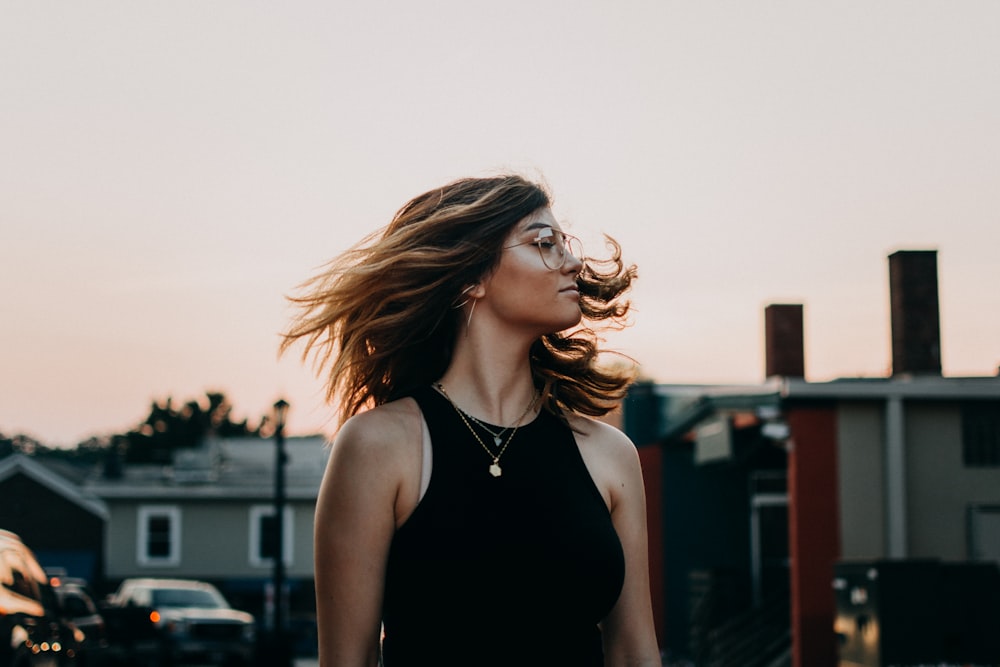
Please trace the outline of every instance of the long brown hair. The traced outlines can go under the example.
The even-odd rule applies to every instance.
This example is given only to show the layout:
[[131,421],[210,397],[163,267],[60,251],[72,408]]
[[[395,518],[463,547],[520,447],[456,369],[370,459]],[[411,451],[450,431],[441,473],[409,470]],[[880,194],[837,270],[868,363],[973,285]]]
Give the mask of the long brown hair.
[[[552,203],[544,187],[515,174],[495,177],[461,179],[413,198],[396,213],[390,224],[334,259],[317,275],[300,286],[300,294],[288,298],[300,309],[282,338],[281,351],[304,338],[303,360],[313,356],[318,373],[327,369],[326,395],[329,402],[339,401],[340,424],[360,410],[394,400],[437,380],[449,365],[459,325],[463,290],[497,267],[505,238],[520,220]],[[623,265],[619,244],[606,236],[612,257],[599,263],[587,260],[578,280],[584,325],[569,333],[547,333],[533,344],[530,354],[533,375],[546,408],[560,415],[565,410],[596,416],[605,414],[623,397],[634,375],[631,369],[603,367],[596,334],[585,322],[605,320],[622,325],[630,304],[619,299],[636,275],[636,267]]]

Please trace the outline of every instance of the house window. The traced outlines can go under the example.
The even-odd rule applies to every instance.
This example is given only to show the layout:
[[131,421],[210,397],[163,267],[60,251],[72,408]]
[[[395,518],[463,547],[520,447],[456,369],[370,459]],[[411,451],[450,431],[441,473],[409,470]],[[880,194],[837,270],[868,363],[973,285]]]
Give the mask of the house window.
[[138,513],[138,529],[137,562],[143,566],[176,566],[180,564],[180,508],[176,506],[140,506]]
[[[277,523],[273,505],[258,505],[252,507],[250,513],[250,520],[249,563],[256,567],[271,567],[276,556],[276,539]],[[293,561],[293,543],[294,527],[293,523],[294,513],[290,507],[285,507],[283,514],[283,533],[282,538],[283,560],[286,566],[290,566]]]
[[964,464],[969,467],[1000,467],[1000,401],[983,400],[962,402],[961,408],[963,459]]
[[995,561],[1000,563],[1000,505],[979,505],[973,504],[968,507],[967,514],[968,519],[967,523],[968,529],[967,543],[968,559],[978,561]]

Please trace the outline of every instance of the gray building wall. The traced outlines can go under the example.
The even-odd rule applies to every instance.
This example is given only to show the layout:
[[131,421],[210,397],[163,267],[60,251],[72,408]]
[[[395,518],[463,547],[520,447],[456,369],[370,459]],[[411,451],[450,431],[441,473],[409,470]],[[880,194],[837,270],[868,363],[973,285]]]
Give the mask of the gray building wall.
[[[111,516],[108,524],[106,574],[111,579],[141,576],[185,577],[218,579],[267,578],[271,573],[270,565],[252,564],[250,554],[251,511],[255,505],[269,506],[269,498],[258,501],[206,500],[172,498],[159,500],[116,499],[108,502]],[[180,512],[180,562],[175,566],[153,566],[141,564],[137,557],[139,533],[139,511],[142,506],[176,506]],[[312,557],[314,501],[290,500],[288,506],[292,513],[292,538],[291,561],[287,568],[287,576],[294,578],[312,578]]]
[[963,464],[961,412],[957,403],[919,403],[907,410],[907,478],[908,490],[909,552],[910,557],[934,557],[951,560],[963,560],[971,556],[968,552],[968,506],[973,503],[1000,504],[1000,468],[967,467]]
[[[970,558],[968,512],[969,505],[1000,505],[1000,468],[966,467],[963,462],[961,413],[959,402],[911,400],[904,402],[906,517],[906,557],[963,560]],[[885,401],[842,402],[838,408],[838,455],[842,558],[863,560],[887,557]]]
[[884,557],[886,550],[886,536],[884,482],[884,408],[880,402],[849,402],[840,404],[838,411],[838,464],[839,497],[841,524],[841,550],[842,558],[863,560]]

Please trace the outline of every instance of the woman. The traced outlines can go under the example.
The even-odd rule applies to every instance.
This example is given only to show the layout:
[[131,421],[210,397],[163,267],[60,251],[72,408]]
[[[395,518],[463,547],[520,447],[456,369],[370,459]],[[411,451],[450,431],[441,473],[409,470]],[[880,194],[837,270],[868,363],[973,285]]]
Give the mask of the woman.
[[580,325],[581,319],[621,321],[629,306],[618,301],[636,274],[634,267],[624,268],[617,244],[604,272],[584,261],[576,240],[560,229],[543,188],[518,176],[460,180],[417,197],[402,207],[386,229],[341,256],[292,300],[302,308],[286,334],[283,348],[300,339],[328,372],[327,396],[341,405],[341,421],[318,498],[315,519],[315,572],[320,661],[324,667],[372,667],[382,658],[386,667],[458,665],[660,665],[650,605],[643,488],[636,449],[620,431],[588,417],[603,415],[623,396],[632,373],[598,366],[596,336]]

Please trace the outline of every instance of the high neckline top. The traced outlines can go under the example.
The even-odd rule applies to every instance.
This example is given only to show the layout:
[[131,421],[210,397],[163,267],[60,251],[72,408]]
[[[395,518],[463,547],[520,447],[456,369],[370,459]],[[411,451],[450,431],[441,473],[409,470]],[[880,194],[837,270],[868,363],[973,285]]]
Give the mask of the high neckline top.
[[[580,454],[573,432],[562,420],[545,410],[518,429],[500,460],[502,475],[496,478],[488,472],[492,460],[447,399],[431,387],[413,393],[431,433],[432,465],[429,486],[414,511],[394,535],[387,565],[383,620],[384,624],[383,658],[385,667],[469,665],[490,666],[572,665],[582,667],[604,665],[598,624],[616,603],[624,580],[624,554],[608,510]],[[493,440],[481,430],[480,438],[490,446]]]

